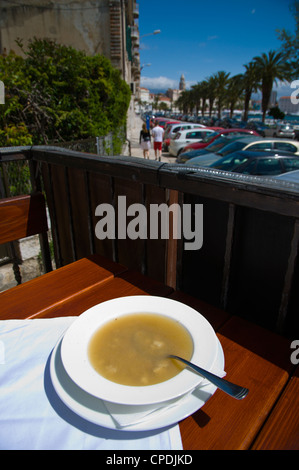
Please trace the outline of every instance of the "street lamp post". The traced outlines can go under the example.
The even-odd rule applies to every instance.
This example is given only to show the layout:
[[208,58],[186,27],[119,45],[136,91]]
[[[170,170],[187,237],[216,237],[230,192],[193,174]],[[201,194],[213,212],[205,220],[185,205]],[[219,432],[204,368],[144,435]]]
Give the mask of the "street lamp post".
[[151,33],[148,33],[140,36],[140,39],[147,36],[156,35],[161,33],[161,30],[156,30]]
[[[161,33],[161,30],[157,29],[159,30],[154,30],[153,32],[145,34],[140,36],[140,39],[144,37],[150,36],[152,35],[156,35]],[[144,67],[152,66],[151,65],[150,63],[149,63],[147,64],[143,64],[140,68],[140,74]],[[147,128],[149,128],[149,116],[147,116]],[[140,103],[140,107],[141,108],[141,105]],[[140,111],[142,110],[140,109]]]
[[148,67],[151,66],[151,63],[147,63],[149,64],[143,64],[140,68],[140,73],[142,71],[144,67]]

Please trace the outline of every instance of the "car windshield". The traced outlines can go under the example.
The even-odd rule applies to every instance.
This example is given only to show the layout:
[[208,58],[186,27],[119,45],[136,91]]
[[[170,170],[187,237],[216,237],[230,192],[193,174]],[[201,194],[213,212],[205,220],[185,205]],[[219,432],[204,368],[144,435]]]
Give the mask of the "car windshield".
[[186,139],[197,139],[203,137],[201,136],[202,132],[197,131],[193,131],[186,134]]
[[220,152],[216,152],[220,155],[223,156],[225,156],[229,154],[238,150],[242,150],[245,147],[246,143],[238,141],[236,141],[222,148]]
[[208,156],[204,155],[203,156],[192,158],[189,160],[188,164],[192,165],[193,166],[208,166],[208,167],[212,165],[212,163],[218,161],[217,157],[214,155],[215,156],[206,155]]
[[231,171],[232,170],[238,166],[246,162],[249,158],[248,156],[240,154],[241,153],[236,152],[228,157],[221,158],[211,165],[214,168]]
[[217,132],[212,132],[214,133],[210,133],[205,136],[202,141],[204,143],[208,142],[213,138],[218,135],[220,134]]
[[283,164],[286,171],[288,171],[299,170],[299,158],[284,158],[283,160]]
[[229,143],[229,139],[226,137],[219,137],[221,138],[217,138],[214,142],[207,146],[205,150],[206,150],[207,153],[213,153],[220,149]]

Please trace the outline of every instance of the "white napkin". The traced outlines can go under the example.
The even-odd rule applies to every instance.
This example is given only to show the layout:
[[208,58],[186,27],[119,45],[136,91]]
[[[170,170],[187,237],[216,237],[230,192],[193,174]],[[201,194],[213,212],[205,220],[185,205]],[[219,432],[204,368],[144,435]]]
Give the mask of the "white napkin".
[[[134,406],[125,406],[105,401],[103,402],[107,410],[113,419],[116,425],[119,429],[129,427],[136,424],[148,422],[152,420],[159,414],[167,411],[171,408],[178,405],[178,403],[183,401],[187,398],[185,397],[179,400],[177,399],[165,406],[158,405],[155,409],[153,406],[146,407]],[[142,411],[139,411],[141,407]]]
[[0,450],[138,450],[182,450],[182,443],[178,424],[162,431],[135,432],[112,430],[93,424],[76,415],[64,405],[55,392],[46,373],[49,359],[52,350],[61,336],[77,317],[64,317],[66,318],[21,320],[10,320],[0,321]]
[[[167,406],[161,406],[160,404],[155,408],[151,406],[142,408],[140,412],[141,407],[135,406],[124,406],[114,403],[103,401],[104,404],[109,413],[112,417],[115,423],[118,428],[128,428],[133,425],[140,423],[148,422],[154,419],[157,415],[167,411],[176,406],[181,406],[188,399],[189,393],[180,398],[168,402]],[[211,372],[220,377],[225,377],[226,372],[218,368],[217,359]],[[197,388],[198,391],[211,383],[208,380],[204,379]]]

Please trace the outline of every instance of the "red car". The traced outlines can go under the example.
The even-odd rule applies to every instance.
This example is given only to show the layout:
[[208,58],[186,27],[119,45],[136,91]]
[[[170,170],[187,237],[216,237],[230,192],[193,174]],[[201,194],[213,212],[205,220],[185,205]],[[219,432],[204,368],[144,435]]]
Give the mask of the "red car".
[[168,124],[171,123],[178,123],[179,121],[174,120],[166,118],[159,117],[157,118],[151,119],[150,124],[151,122],[151,127],[154,127],[156,120],[159,124],[159,126],[165,129]]
[[183,152],[190,150],[202,149],[209,145],[220,136],[223,136],[227,134],[248,134],[260,136],[260,134],[253,130],[249,129],[243,129],[236,128],[232,129],[224,129],[220,131],[216,130],[217,134],[216,134],[211,137],[205,142],[196,142],[188,145],[184,148]]

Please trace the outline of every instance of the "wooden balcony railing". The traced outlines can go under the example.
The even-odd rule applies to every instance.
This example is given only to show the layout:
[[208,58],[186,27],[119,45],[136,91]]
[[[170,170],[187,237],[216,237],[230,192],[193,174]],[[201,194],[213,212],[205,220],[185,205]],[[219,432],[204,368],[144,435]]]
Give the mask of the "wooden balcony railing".
[[[195,169],[186,165],[174,165],[128,157],[103,157],[52,147],[34,147],[0,149],[2,162],[17,159],[27,159],[30,165],[33,187],[33,191],[44,191],[51,219],[51,226],[57,267],[65,265],[90,254],[97,253],[203,300],[232,314],[242,316],[269,329],[295,337],[299,330],[298,312],[299,308],[299,193],[296,185],[273,179],[241,175],[206,169]],[[203,206],[203,246],[196,250],[185,250],[183,239],[146,238],[133,240],[128,237],[99,240],[94,233],[98,219],[95,209],[101,204],[111,204],[115,209],[117,230],[118,196],[126,196],[126,204],[140,203],[149,211],[152,204],[178,203],[182,209],[185,203],[194,209],[198,203]],[[195,214],[193,209],[193,228]]]

